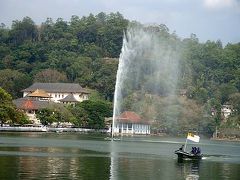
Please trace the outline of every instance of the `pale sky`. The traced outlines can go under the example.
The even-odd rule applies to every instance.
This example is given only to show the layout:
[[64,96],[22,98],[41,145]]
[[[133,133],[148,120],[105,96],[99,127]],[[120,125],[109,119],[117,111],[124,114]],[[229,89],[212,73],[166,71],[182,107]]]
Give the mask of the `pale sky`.
[[51,17],[54,21],[58,18],[62,18],[68,22],[73,14],[80,17],[87,16],[91,13],[95,15],[101,12],[109,13],[112,12],[119,12],[126,18],[130,20],[136,20],[142,23],[153,24],[165,24],[169,28],[170,32],[176,31],[176,34],[181,38],[190,37],[191,32],[192,33],[196,34],[200,41],[203,42],[210,40],[215,41],[219,39],[223,42],[223,44],[240,42],[240,0],[0,0],[0,23],[3,23],[10,27],[13,20],[21,20],[28,15],[36,24],[40,24],[46,21],[47,17]]

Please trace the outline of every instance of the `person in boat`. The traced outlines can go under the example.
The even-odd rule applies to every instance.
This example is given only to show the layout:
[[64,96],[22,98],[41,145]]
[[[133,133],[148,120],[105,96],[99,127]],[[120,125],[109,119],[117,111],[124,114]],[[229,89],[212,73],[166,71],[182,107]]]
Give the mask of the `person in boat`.
[[197,155],[201,154],[201,151],[199,147],[192,147],[192,149],[191,153],[195,155]]
[[197,152],[197,148],[196,147],[192,147],[192,151],[191,152],[192,154],[196,154]]
[[201,154],[201,149],[198,147],[197,146],[196,154]]
[[183,145],[178,149],[181,151],[183,151],[184,145]]

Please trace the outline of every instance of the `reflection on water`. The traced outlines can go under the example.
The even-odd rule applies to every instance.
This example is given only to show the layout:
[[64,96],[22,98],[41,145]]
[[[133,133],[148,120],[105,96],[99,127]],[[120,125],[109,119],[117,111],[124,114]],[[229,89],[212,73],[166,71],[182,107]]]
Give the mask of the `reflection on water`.
[[134,179],[167,179],[193,180],[202,179],[239,179],[238,175],[240,167],[240,143],[217,143],[212,147],[212,141],[205,141],[201,148],[207,156],[199,161],[187,161],[179,162],[173,152],[184,140],[179,139],[154,137],[148,138],[127,138],[120,141],[105,141],[104,137],[92,135],[68,134],[62,133],[61,135],[52,133],[52,134],[45,133],[35,134],[11,134],[0,134],[0,179],[113,179]]
[[[101,157],[89,156],[69,157],[52,156],[49,153],[48,156],[32,156],[32,154],[23,156],[16,153],[16,155],[6,156],[0,155],[0,179],[62,179],[95,179],[96,177],[100,177],[100,179],[109,179],[109,169],[110,165],[109,158]],[[58,148],[47,148],[43,151],[48,151],[52,153],[62,151]],[[88,154],[88,152],[78,151],[75,148],[73,153]],[[32,148],[27,148],[27,152],[31,149],[36,152],[40,149]],[[19,148],[19,151],[25,151],[25,148]],[[64,149],[65,153],[70,153],[68,149]]]
[[184,161],[182,160],[178,160],[177,164],[178,168],[181,172],[182,176],[187,180],[198,180],[199,178],[199,169],[201,161],[202,160],[188,160]]

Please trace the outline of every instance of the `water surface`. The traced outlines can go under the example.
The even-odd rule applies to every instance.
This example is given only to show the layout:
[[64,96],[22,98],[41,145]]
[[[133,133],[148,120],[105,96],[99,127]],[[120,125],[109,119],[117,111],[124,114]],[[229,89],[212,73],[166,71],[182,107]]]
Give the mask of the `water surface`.
[[[118,141],[108,141],[105,135],[98,134],[60,133],[38,133],[0,133],[0,179],[125,179],[165,179],[239,179],[240,165],[240,142],[232,142],[203,140],[198,144],[206,156],[200,161],[190,161],[178,162],[176,155],[172,153],[186,141],[181,138],[159,137],[126,137],[122,138]],[[188,144],[189,150],[192,144]]]

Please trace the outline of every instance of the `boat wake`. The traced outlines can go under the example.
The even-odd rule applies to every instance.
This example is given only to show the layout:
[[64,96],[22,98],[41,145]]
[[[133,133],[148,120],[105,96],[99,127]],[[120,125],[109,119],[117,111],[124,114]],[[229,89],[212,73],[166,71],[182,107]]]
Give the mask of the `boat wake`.
[[104,140],[109,141],[121,141],[123,139],[119,138],[115,138],[108,137],[104,138]]
[[239,164],[240,162],[240,156],[228,155],[215,155],[217,154],[213,155],[211,155],[207,154],[209,155],[204,155],[202,159],[203,160],[209,161],[222,162],[231,162],[231,163],[233,162]]

